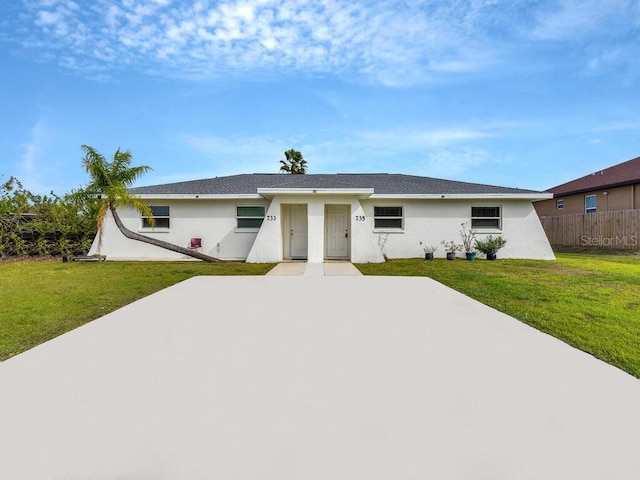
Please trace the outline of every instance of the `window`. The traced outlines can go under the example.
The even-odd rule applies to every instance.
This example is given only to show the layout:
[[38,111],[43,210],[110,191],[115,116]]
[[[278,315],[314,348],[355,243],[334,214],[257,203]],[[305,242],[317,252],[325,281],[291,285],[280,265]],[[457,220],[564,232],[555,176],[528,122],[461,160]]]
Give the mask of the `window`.
[[557,210],[562,210],[564,206],[564,200],[562,199],[558,199],[556,202],[556,206]]
[[585,196],[585,213],[595,213],[596,211],[596,195],[587,195],[589,196]]
[[265,206],[236,206],[237,222],[237,229],[259,229],[263,222],[265,217]]
[[145,216],[142,216],[142,228],[145,229],[157,228],[164,229],[170,229],[170,206],[151,206],[152,215],[155,221],[155,227],[152,227],[149,217]]
[[471,207],[471,229],[501,229],[501,207],[497,206],[483,206],[481,207]]
[[389,229],[403,229],[403,206],[381,206],[379,207],[374,207],[374,228]]

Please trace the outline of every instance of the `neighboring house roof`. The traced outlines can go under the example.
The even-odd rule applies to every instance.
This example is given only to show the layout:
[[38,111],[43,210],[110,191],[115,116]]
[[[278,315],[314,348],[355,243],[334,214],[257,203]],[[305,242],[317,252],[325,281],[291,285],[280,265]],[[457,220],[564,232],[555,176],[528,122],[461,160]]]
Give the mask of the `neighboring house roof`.
[[558,196],[579,193],[606,188],[610,188],[618,186],[640,183],[640,157],[633,159],[596,172],[566,183],[548,189],[547,192],[551,192],[557,197]]
[[386,196],[393,195],[405,196],[442,195],[477,195],[518,196],[536,198],[551,198],[548,194],[531,190],[479,184],[400,174],[373,173],[357,174],[279,174],[245,174],[151,186],[132,188],[129,193],[146,197],[167,197],[196,195],[203,196],[213,196],[258,195],[261,190],[276,190],[309,191],[313,189],[337,191],[344,190],[360,191],[369,190],[369,194]]

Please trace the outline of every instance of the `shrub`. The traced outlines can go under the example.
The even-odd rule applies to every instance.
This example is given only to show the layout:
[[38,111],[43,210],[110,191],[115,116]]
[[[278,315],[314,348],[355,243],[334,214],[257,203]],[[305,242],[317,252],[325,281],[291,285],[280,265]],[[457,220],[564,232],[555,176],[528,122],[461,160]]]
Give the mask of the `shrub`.
[[486,255],[494,254],[503,247],[506,243],[506,239],[500,236],[489,235],[484,239],[476,239],[475,244],[475,248],[480,252]]

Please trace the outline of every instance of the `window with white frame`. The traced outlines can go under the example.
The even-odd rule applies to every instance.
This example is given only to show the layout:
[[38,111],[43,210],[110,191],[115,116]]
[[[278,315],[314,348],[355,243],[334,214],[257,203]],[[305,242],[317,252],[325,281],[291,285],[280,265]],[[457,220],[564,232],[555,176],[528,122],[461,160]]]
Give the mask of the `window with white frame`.
[[558,199],[556,202],[556,206],[557,210],[562,210],[564,207],[564,200],[562,199]]
[[150,217],[144,215],[141,217],[142,221],[142,229],[150,229],[154,228],[159,229],[170,229],[170,206],[151,206],[150,208],[155,222],[155,226],[152,226]]
[[471,229],[495,229],[499,230],[502,228],[501,213],[501,206],[471,206]]
[[374,228],[381,229],[403,229],[403,206],[374,206]]
[[236,207],[237,229],[259,229],[263,222],[265,217],[265,206],[256,206],[240,205]]
[[596,211],[596,195],[589,195],[585,196],[585,213],[595,213]]

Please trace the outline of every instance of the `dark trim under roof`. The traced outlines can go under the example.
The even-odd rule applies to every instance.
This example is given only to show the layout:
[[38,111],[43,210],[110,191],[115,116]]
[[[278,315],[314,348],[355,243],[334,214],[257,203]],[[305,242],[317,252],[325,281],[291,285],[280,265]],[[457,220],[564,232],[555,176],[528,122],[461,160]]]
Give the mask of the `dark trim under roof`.
[[372,173],[368,174],[245,174],[133,188],[129,193],[143,195],[233,195],[256,194],[259,188],[283,188],[354,189],[373,188],[376,195],[472,194],[484,195],[491,194],[538,194],[543,193],[537,191],[439,179],[435,178],[400,174]]

